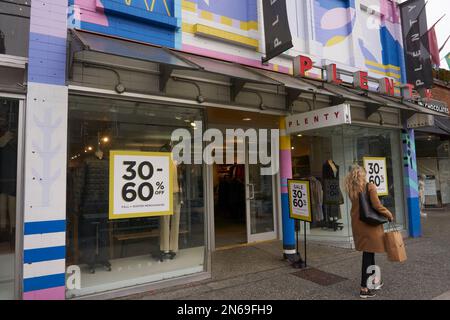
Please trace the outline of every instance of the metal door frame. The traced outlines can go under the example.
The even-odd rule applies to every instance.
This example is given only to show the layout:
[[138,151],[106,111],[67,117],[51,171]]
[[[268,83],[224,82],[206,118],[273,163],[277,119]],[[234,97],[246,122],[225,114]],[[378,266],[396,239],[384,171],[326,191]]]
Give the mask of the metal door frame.
[[277,239],[278,234],[277,225],[277,194],[276,181],[277,175],[272,175],[272,209],[274,231],[263,233],[252,235],[251,232],[251,207],[250,203],[254,197],[254,184],[250,183],[249,166],[249,145],[248,141],[245,141],[245,180],[246,214],[247,242],[248,245],[253,243],[273,240]]

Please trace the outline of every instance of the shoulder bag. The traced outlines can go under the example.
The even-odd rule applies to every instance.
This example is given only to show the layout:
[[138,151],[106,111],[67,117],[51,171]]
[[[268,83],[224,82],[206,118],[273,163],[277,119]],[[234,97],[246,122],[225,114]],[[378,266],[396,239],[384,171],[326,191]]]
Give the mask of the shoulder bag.
[[359,194],[360,216],[360,220],[370,225],[375,226],[381,225],[387,223],[388,219],[376,211],[373,207],[370,200],[369,192],[367,183],[365,190]]

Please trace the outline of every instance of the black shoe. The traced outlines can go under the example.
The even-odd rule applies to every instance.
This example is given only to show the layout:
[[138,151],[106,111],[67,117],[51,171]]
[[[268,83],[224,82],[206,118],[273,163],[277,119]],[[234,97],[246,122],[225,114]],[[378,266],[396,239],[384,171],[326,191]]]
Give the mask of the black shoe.
[[372,298],[376,296],[376,293],[373,291],[369,289],[366,291],[361,290],[360,293],[360,298],[365,299]]
[[169,254],[169,259],[172,260],[175,258],[176,254],[177,253],[170,251],[172,252],[169,252],[168,256]]

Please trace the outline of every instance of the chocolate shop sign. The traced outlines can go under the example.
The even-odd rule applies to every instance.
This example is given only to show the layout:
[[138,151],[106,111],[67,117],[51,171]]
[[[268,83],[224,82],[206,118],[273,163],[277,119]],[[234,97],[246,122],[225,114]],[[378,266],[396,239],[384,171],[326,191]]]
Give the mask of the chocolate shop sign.
[[286,118],[286,130],[288,134],[293,134],[318,129],[342,125],[347,124],[351,124],[351,112],[349,104],[343,104],[335,106],[302,113],[293,115]]

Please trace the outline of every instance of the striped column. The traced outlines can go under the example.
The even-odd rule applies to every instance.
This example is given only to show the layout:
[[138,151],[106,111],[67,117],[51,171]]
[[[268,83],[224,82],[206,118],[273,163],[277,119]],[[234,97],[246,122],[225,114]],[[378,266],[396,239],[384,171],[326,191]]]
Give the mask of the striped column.
[[23,289],[23,300],[49,299],[65,299],[65,251],[66,209],[67,125],[68,92],[66,78],[67,0],[32,0],[31,6],[28,82],[25,135],[24,215]]
[[420,208],[418,188],[418,176],[416,159],[415,136],[414,130],[402,130],[403,159],[404,171],[404,181],[405,195],[407,200],[408,220],[408,225],[409,235],[414,238],[422,236],[421,223]]
[[290,209],[288,195],[288,179],[292,179],[292,170],[291,147],[291,143],[290,136],[286,132],[286,120],[283,116],[279,121],[280,137],[280,162],[281,196],[282,217],[283,233],[283,251],[285,256],[288,257],[296,254],[295,229],[295,224],[294,220],[290,218]]

